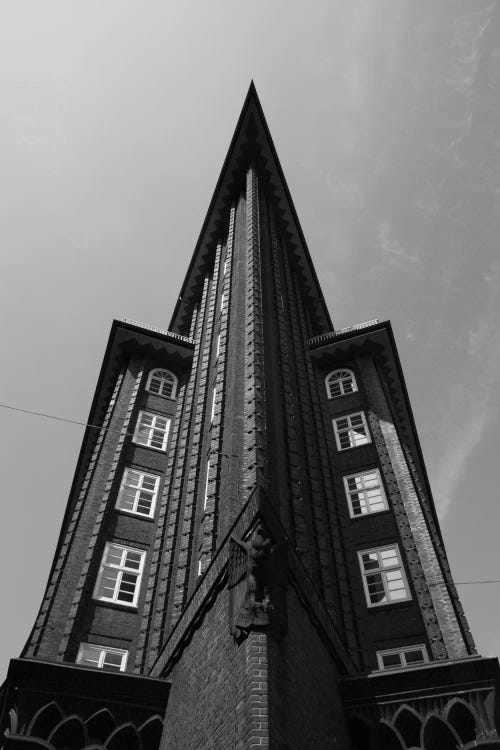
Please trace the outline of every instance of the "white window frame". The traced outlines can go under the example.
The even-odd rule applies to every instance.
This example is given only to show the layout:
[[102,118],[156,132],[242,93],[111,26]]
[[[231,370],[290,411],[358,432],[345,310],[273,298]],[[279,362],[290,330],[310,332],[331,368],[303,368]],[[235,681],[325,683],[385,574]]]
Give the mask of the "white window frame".
[[[428,652],[426,646],[423,644],[417,644],[394,649],[390,649],[378,651],[376,653],[379,669],[385,671],[397,669],[417,667],[429,662]],[[420,650],[423,656],[423,660],[418,662],[413,662],[407,663],[406,658],[406,652]],[[397,655],[401,657],[401,663],[397,666],[386,666],[383,662],[383,656]]]
[[219,357],[220,353],[221,339],[221,333],[219,333],[217,337],[216,353],[216,357]]
[[225,294],[223,291],[221,295],[220,311],[221,313],[224,311],[225,303]]
[[[171,419],[166,416],[143,410],[140,409],[132,441],[138,445],[160,451],[165,452],[167,445]],[[160,447],[151,444],[155,430],[163,431],[162,446]],[[154,422],[150,425],[141,426],[141,424],[143,417],[152,417]],[[148,431],[148,436],[146,442],[139,440],[141,431]],[[164,428],[157,426],[157,419],[166,420],[166,427]]]
[[[152,518],[154,515],[158,493],[160,476],[129,467],[125,467],[118,495],[116,505],[116,509],[127,514],[135,515],[148,518]],[[144,494],[151,498],[151,504],[148,514],[138,509]],[[123,506],[127,487],[135,496],[132,502],[132,509]],[[151,490],[143,485],[146,479],[154,480],[154,488]],[[133,475],[138,475],[138,479],[137,484],[132,484]]]
[[[385,546],[358,551],[359,564],[363,582],[367,606],[371,608],[380,606],[384,606],[412,599],[409,586],[399,549],[397,543]],[[382,582],[384,593],[384,599],[377,601],[371,601],[371,596],[369,588],[370,583],[368,579],[375,576],[379,577],[378,586]],[[390,550],[394,550],[397,563],[389,566],[384,566],[381,560],[381,554]],[[363,556],[369,554],[376,554],[379,563],[377,567],[366,569]],[[404,596],[396,596],[391,592],[390,583],[397,580],[404,584],[397,589],[392,588],[392,592],[397,591],[404,591]],[[395,572],[400,573],[396,579],[394,576]]]
[[[332,419],[335,436],[337,448],[339,452],[371,443],[371,437],[364,411],[359,411],[337,417]],[[352,417],[361,417],[365,433],[366,439],[360,439],[359,435],[360,435],[352,425]],[[349,437],[350,444],[348,446],[342,447],[340,437],[345,431]],[[339,429],[338,422],[345,418],[348,422],[348,427]]]
[[[355,519],[381,512],[388,509],[388,503],[380,473],[379,468],[370,468],[343,477],[344,487],[349,510],[350,518]],[[365,504],[366,511],[355,512],[353,505],[353,495],[364,495],[363,500]],[[369,494],[378,488],[380,490],[379,501],[375,504],[384,506],[373,510],[371,508],[373,501]],[[375,474],[378,483],[372,486],[366,484],[367,481],[366,477]],[[355,479],[357,484],[359,479],[360,485],[353,489],[349,489],[349,480]],[[362,501],[358,500],[362,508]]]
[[[113,648],[105,646],[100,646],[96,644],[85,643],[81,643],[79,649],[76,660],[76,663],[89,667],[111,671],[118,671],[123,672],[125,671],[128,658],[128,650]],[[110,668],[105,665],[106,656],[110,653],[121,655],[121,661],[119,669]],[[95,650],[97,657],[97,663],[93,663],[92,661],[84,661],[83,658],[86,650]]]
[[[164,368],[155,368],[149,372],[146,386],[146,390],[154,395],[157,395],[169,399],[175,399],[177,390],[178,380],[176,376],[171,371]],[[162,381],[162,387],[164,382],[172,382],[172,391],[170,395],[151,390],[151,380],[156,377]],[[167,373],[171,379],[157,376],[157,373]]]
[[[348,368],[338,368],[328,373],[325,379],[326,392],[329,399],[334,399],[342,397],[358,391],[357,381],[354,372]],[[349,375],[352,383],[352,390],[345,393],[343,381],[347,379],[346,377],[339,377],[345,373]],[[331,387],[331,381],[339,382],[339,387],[340,393],[336,394],[332,394]],[[338,378],[333,377],[338,374]]]
[[[108,542],[105,546],[99,572],[93,594],[94,599],[101,602],[110,602],[118,604],[125,607],[136,607],[139,595],[146,554],[145,550],[128,547],[112,542]],[[116,571],[116,576],[113,586],[113,591],[111,595],[99,595],[99,590],[104,577],[107,571]],[[121,593],[120,589],[123,584],[130,586],[132,584],[130,580],[123,580],[128,576],[129,579],[134,576],[132,601],[126,601],[120,598]],[[138,567],[127,566],[127,553],[133,553],[140,556]],[[119,564],[108,562],[108,553],[112,550],[117,551],[121,551],[121,559]]]

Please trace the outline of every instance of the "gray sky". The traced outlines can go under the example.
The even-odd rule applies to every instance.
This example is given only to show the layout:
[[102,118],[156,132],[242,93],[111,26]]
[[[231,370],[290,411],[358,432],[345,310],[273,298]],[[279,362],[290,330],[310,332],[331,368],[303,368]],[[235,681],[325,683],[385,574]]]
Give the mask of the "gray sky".
[[[498,483],[495,470],[500,439],[499,227],[500,169],[500,8],[494,0],[278,0],[189,2],[101,0],[0,0],[0,304],[3,340],[0,402],[75,419],[86,420],[112,318],[129,317],[165,328],[168,323],[250,80],[254,79],[336,328],[375,318],[392,320],[455,580],[500,579]],[[84,429],[0,409],[0,453],[2,464],[0,551],[0,590],[4,604],[0,628],[0,673],[4,674],[9,656],[17,656],[32,626],[43,593]],[[481,654],[499,654],[500,584],[458,587]]]

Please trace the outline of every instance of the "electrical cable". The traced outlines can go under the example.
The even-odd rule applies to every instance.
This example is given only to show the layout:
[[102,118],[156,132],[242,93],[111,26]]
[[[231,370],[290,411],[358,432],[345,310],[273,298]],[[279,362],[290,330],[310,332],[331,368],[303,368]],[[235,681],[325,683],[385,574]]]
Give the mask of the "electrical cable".
[[[0,403],[0,408],[4,408],[10,410],[24,413],[67,423],[88,427],[95,429],[103,430],[107,432],[121,432],[121,430],[107,428],[89,423],[56,416],[36,411],[29,410]],[[500,580],[492,579],[491,580],[469,581],[457,582],[459,581],[454,581],[454,585],[471,585],[494,584],[500,584]],[[133,437],[133,433],[126,432],[125,435]],[[221,454],[225,457],[230,457],[225,454]]]

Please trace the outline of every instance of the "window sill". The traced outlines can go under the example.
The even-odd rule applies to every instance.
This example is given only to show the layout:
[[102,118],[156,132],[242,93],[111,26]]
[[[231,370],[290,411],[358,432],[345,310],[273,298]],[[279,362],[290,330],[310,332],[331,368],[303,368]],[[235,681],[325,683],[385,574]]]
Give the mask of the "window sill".
[[359,445],[353,446],[351,446],[347,448],[340,448],[337,444],[337,452],[340,454],[344,454],[348,451],[350,451],[365,447],[373,444],[373,440],[370,440],[366,442]]
[[154,522],[155,518],[154,514],[150,516],[144,514],[136,513],[132,511],[128,511],[117,507],[115,507],[115,511],[120,514],[130,517],[137,518],[145,521]]
[[152,396],[156,396],[168,401],[174,404],[177,398],[176,396],[166,396],[162,394],[158,393],[155,393],[151,391],[146,389],[146,393],[147,393]]
[[135,445],[141,448],[143,448],[154,451],[163,453],[165,454],[167,450],[167,447],[163,448],[156,448],[155,446],[151,446],[140,443],[133,439],[132,442]]
[[384,508],[386,509],[365,514],[354,515],[350,515],[350,520],[357,520],[371,518],[386,515],[392,512],[390,508]]
[[102,606],[113,609],[135,613],[139,612],[138,611],[138,604],[129,604],[122,602],[117,602],[100,599],[93,597],[94,604]]
[[384,603],[376,604],[369,604],[365,602],[368,611],[370,612],[383,610],[384,611],[400,608],[404,608],[412,605],[413,601],[412,596],[408,598],[400,601]]

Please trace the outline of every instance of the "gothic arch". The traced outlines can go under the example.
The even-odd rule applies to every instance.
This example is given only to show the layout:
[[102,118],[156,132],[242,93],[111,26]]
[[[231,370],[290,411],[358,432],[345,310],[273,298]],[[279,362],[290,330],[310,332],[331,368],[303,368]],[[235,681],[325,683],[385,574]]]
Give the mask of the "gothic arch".
[[79,750],[86,745],[86,735],[84,726],[80,718],[76,714],[66,718],[59,723],[48,738],[56,750]]
[[160,742],[163,730],[163,722],[159,716],[156,715],[151,717],[146,721],[142,725],[139,729],[139,734],[141,738],[143,747],[153,750],[159,747]]
[[445,710],[445,716],[448,722],[458,734],[464,744],[468,742],[476,739],[478,730],[480,725],[475,711],[461,699],[456,698],[449,702]]
[[399,708],[394,717],[393,724],[403,738],[407,747],[418,746],[420,742],[421,729],[422,725],[422,720],[419,714],[412,708],[406,705],[404,705]]
[[41,708],[36,712],[28,728],[27,734],[31,736],[46,739],[57,725],[63,720],[64,715],[60,707],[56,702],[52,701]]
[[106,743],[106,748],[109,750],[124,750],[125,747],[128,750],[141,750],[141,745],[139,736],[135,727],[131,722],[120,726],[111,735]]
[[427,719],[421,731],[421,745],[427,750],[456,750],[462,744],[459,737],[453,729],[444,721],[436,715],[432,714]]
[[86,722],[89,741],[104,743],[106,739],[116,729],[116,723],[114,718],[110,711],[106,708],[103,708],[90,716]]

